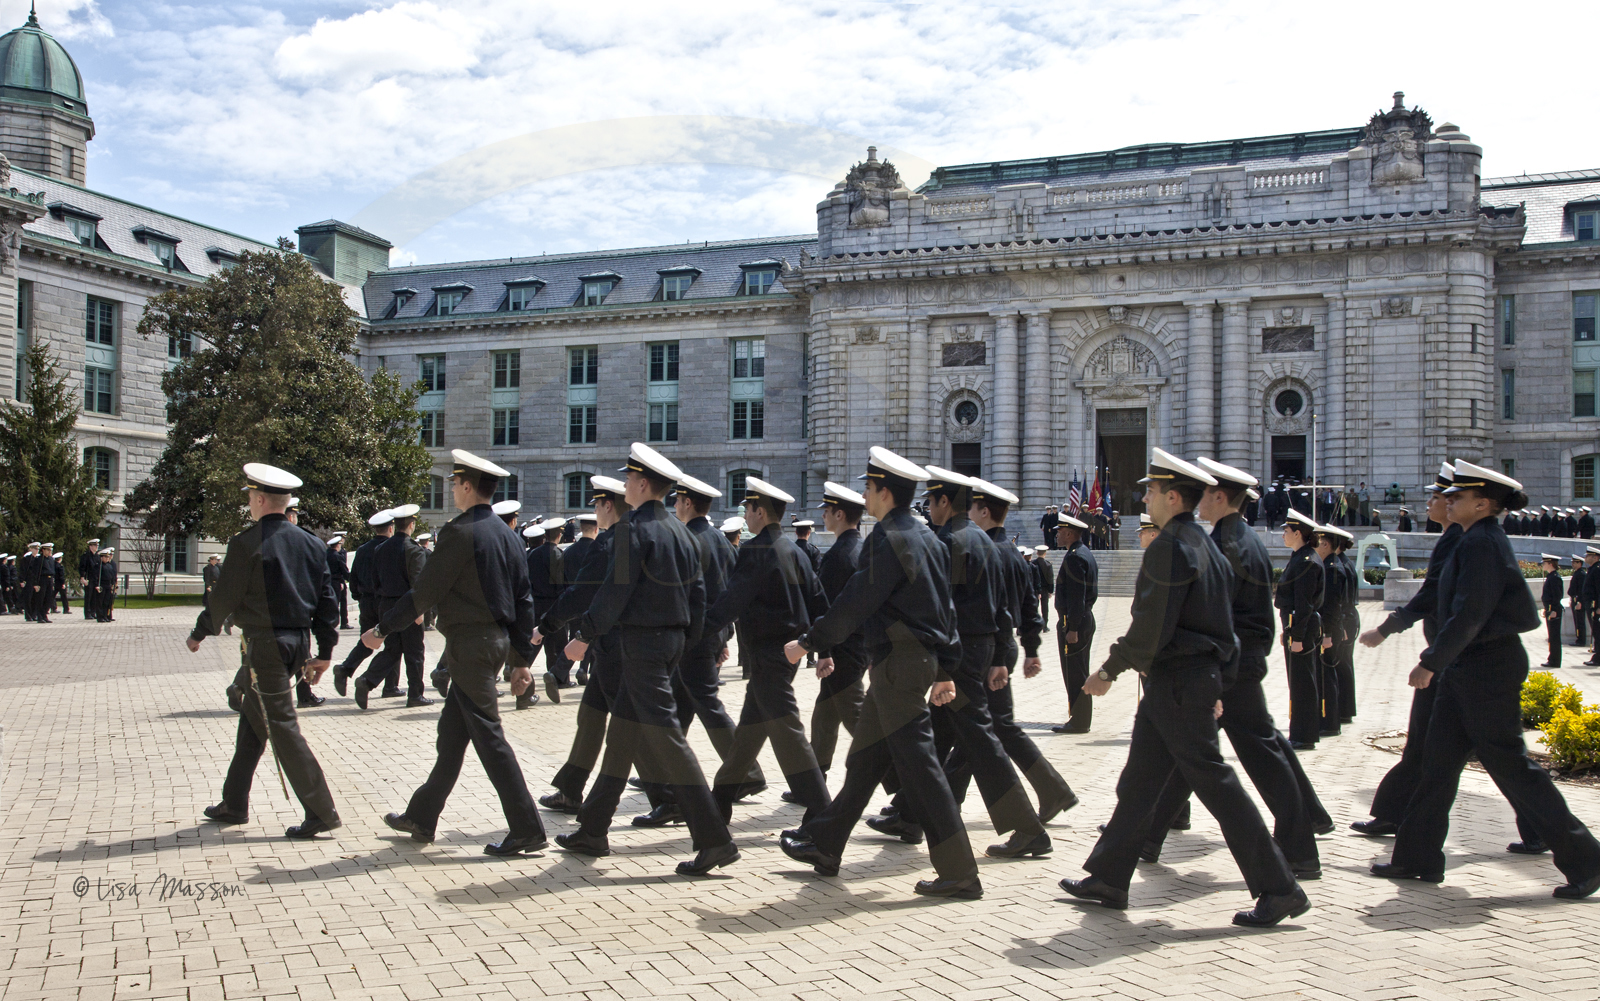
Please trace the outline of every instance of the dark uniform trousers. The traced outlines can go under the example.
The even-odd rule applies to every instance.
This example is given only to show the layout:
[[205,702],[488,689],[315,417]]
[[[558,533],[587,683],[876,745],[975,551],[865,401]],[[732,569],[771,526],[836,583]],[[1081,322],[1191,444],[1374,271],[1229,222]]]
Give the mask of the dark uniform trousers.
[[1338,684],[1338,720],[1354,719],[1357,715],[1354,658],[1356,637],[1352,635],[1335,643],[1333,651],[1336,655],[1336,672]]
[[1322,716],[1319,688],[1320,637],[1313,633],[1304,641],[1300,652],[1292,652],[1287,635],[1283,640],[1290,699],[1290,740],[1294,742],[1315,745],[1320,737]]
[[631,771],[637,767],[642,782],[669,785],[690,830],[694,849],[698,851],[732,842],[701,769],[679,726],[671,679],[686,646],[683,629],[620,627],[600,639],[599,644],[609,648],[600,657],[611,657],[621,664],[620,684],[610,719],[600,771],[576,817],[583,832],[592,836],[605,837]]
[[1085,869],[1118,889],[1128,889],[1142,848],[1155,820],[1153,806],[1174,774],[1180,775],[1219,823],[1225,839],[1253,897],[1293,892],[1296,882],[1284,856],[1231,767],[1222,759],[1212,707],[1221,695],[1219,672],[1215,666],[1177,671],[1146,679],[1133,727],[1128,759],[1117,784],[1117,807],[1085,865]]
[[[555,676],[560,685],[565,686],[570,683],[573,664],[565,656],[564,649],[568,639],[568,631],[563,629],[554,634],[544,637],[542,645],[548,671]],[[534,598],[534,612],[536,621],[542,621],[544,617],[556,603],[556,598]]]
[[1561,663],[1562,639],[1561,635],[1562,617],[1562,610],[1560,606],[1544,610],[1545,614],[1550,616],[1546,621],[1548,647],[1549,651],[1547,661],[1551,666],[1559,667]]
[[[387,679],[396,673],[402,656],[406,667],[409,699],[419,699],[425,694],[424,679],[425,640],[423,626],[409,622],[403,630],[385,636],[383,646],[359,682],[369,688],[377,688],[380,682],[391,684]],[[399,602],[399,598],[382,598],[379,602],[379,620]]]
[[[948,761],[954,750],[961,752],[959,762],[976,782],[997,832],[1004,834],[1014,830],[1031,835],[1044,830],[996,733],[989,712],[987,678],[995,660],[995,636],[990,634],[961,634],[962,662],[953,679],[957,697],[946,705],[932,707],[931,714],[935,745],[941,761]],[[897,799],[905,818],[920,823],[921,804],[902,793]],[[952,772],[947,764],[946,773],[948,783]]]
[[1586,646],[1587,642],[1586,635],[1586,622],[1588,617],[1582,609],[1574,609],[1575,645],[1581,647]]
[[474,748],[485,772],[497,792],[508,824],[510,837],[544,837],[545,830],[514,753],[504,734],[495,697],[497,676],[509,653],[509,642],[504,627],[496,625],[465,626],[448,632],[442,659],[447,666],[451,682],[438,723],[436,744],[437,758],[428,778],[412,797],[404,813],[426,830],[432,831],[459,776],[468,744]]
[[810,818],[829,804],[831,797],[800,718],[793,683],[798,665],[789,663],[778,640],[753,641],[748,654],[749,675],[743,706],[730,750],[716,776],[714,793],[725,822],[731,819],[732,802],[745,782],[761,749],[769,740],[792,794],[805,808],[805,818]]
[[229,811],[247,815],[250,789],[256,768],[269,739],[282,772],[307,813],[333,825],[339,819],[322,770],[299,729],[292,694],[294,680],[309,655],[309,630],[288,629],[253,632],[243,638],[243,662],[233,682],[242,694],[243,708],[239,719],[235,752],[223,786],[222,802]]
[[[726,761],[734,745],[735,723],[721,701],[718,682],[719,670],[715,660],[723,645],[720,639],[705,640],[687,652],[671,680],[679,725],[686,735],[695,718],[699,718],[720,761]],[[754,790],[765,784],[765,777],[753,754],[746,775],[735,791],[734,798]],[[671,801],[670,787],[655,784],[645,784],[645,791],[653,807]]]
[[558,771],[551,784],[570,800],[581,802],[584,798],[585,786],[599,759],[605,743],[607,723],[621,688],[622,668],[614,657],[614,645],[603,640],[591,645],[589,653],[590,671],[577,709],[576,729],[567,760]]
[[333,586],[338,607],[340,628],[348,628],[348,584],[336,581]]
[[[1287,740],[1275,726],[1260,681],[1245,681],[1244,677],[1264,677],[1266,670],[1265,660],[1257,657],[1254,663],[1241,664],[1241,679],[1221,695],[1224,711],[1219,723],[1226,734],[1243,768],[1275,819],[1273,835],[1286,857],[1299,865],[1318,861],[1314,830],[1331,822]],[[1160,844],[1190,798],[1191,789],[1180,771],[1173,772],[1156,807],[1148,840]]]
[[879,785],[893,769],[916,808],[917,820],[924,829],[933,865],[941,879],[969,879],[979,874],[970,842],[935,749],[927,697],[938,672],[936,658],[898,621],[887,629],[893,648],[887,657],[868,668],[869,683],[847,757],[845,783],[828,807],[799,829],[823,851],[836,857],[842,854],[851,832]]
[[[363,597],[358,599],[358,619],[360,632],[364,634],[378,624],[380,617],[377,599]],[[377,651],[372,650],[363,643],[357,642],[339,667],[348,676],[352,676],[362,663]],[[397,679],[398,662],[393,667]]]
[[1392,862],[1420,872],[1443,873],[1445,866],[1444,843],[1448,834],[1450,810],[1456,798],[1462,770],[1473,753],[1516,811],[1525,842],[1531,833],[1551,849],[1555,865],[1571,882],[1580,883],[1600,873],[1600,844],[1572,813],[1546,771],[1527,756],[1521,721],[1520,694],[1527,672],[1526,653],[1519,636],[1514,635],[1471,646],[1449,667],[1434,678],[1435,695],[1417,785],[1396,836]]
[[[1011,680],[1002,688],[994,690],[984,686],[991,723],[1005,753],[1034,789],[1042,811],[1045,804],[1057,804],[1075,799],[1075,795],[1066,781],[1015,721],[1013,691],[1017,654],[1013,645],[1009,654],[1000,659],[1011,673]],[[945,759],[946,772],[957,803],[963,802],[973,772],[963,749],[957,745]]]
[[835,656],[833,672],[819,682],[819,688],[811,719],[811,745],[820,769],[826,774],[831,768],[837,745],[839,731],[842,726],[847,735],[854,735],[859,720],[865,694],[866,664],[851,662]]
[[1091,673],[1090,667],[1091,645],[1097,628],[1092,612],[1086,620],[1086,628],[1078,630],[1078,642],[1069,645],[1066,640],[1067,630],[1057,615],[1056,630],[1057,640],[1065,683],[1069,700],[1069,719],[1072,724],[1088,728],[1092,723],[1094,697],[1085,695],[1082,690]]
[[1325,650],[1319,648],[1316,657],[1320,720],[1319,735],[1337,735],[1341,729],[1340,683],[1338,659],[1339,643],[1335,638],[1332,646]]

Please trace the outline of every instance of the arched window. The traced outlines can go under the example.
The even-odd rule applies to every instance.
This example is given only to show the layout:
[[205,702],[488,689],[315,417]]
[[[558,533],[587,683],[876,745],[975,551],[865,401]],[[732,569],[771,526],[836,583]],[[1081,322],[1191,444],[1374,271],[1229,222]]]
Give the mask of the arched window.
[[752,476],[760,478],[761,472],[757,469],[738,469],[728,473],[727,482],[728,486],[725,496],[725,505],[732,510],[737,510],[742,507],[746,492],[747,479]]
[[589,473],[577,472],[568,474],[565,478],[566,494],[566,508],[571,509],[580,509],[592,506],[593,491]]
[[437,475],[430,475],[419,507],[428,510],[438,511],[445,509],[445,492],[444,479]]
[[117,453],[110,449],[101,447],[91,447],[85,449],[83,454],[85,466],[88,468],[94,488],[111,492],[117,489]]

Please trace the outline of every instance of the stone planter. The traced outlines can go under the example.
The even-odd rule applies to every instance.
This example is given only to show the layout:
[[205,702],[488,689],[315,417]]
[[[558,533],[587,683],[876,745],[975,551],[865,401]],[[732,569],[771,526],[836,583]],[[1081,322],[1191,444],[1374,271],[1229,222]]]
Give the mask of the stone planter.
[[1424,582],[1422,578],[1412,578],[1409,570],[1398,573],[1392,571],[1384,577],[1383,600],[1385,610],[1393,610],[1402,606],[1417,594]]

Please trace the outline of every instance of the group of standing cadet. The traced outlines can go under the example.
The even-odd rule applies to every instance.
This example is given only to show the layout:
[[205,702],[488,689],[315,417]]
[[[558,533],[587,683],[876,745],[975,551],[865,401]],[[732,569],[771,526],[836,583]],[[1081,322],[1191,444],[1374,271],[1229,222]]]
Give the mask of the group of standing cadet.
[[[53,543],[32,542],[20,557],[0,552],[0,614],[23,614],[27,622],[50,623],[52,614],[71,611],[68,587],[69,572],[64,566],[64,554],[55,553]],[[119,573],[112,548],[100,549],[100,539],[91,539],[78,559],[77,575],[82,595],[83,616],[87,621],[112,622]]]

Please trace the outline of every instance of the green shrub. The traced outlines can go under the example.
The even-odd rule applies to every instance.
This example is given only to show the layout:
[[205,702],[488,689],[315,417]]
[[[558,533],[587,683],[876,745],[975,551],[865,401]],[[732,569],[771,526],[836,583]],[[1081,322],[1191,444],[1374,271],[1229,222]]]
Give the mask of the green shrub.
[[1532,672],[1526,680],[1521,693],[1521,711],[1525,726],[1542,727],[1549,723],[1557,710],[1562,708],[1575,712],[1582,711],[1582,693],[1574,686],[1563,684],[1550,672]]
[[1559,704],[1548,721],[1542,727],[1545,743],[1554,764],[1566,770],[1585,768],[1600,765],[1600,705],[1574,708]]
[[1282,567],[1273,567],[1271,572],[1272,574],[1272,582],[1274,586],[1280,583],[1284,570]]
[[1364,571],[1364,578],[1368,583],[1376,585],[1383,585],[1388,571],[1382,568],[1371,568]]
[[1425,579],[1427,575],[1427,570],[1426,566],[1421,568],[1416,568],[1411,571],[1414,579]]

